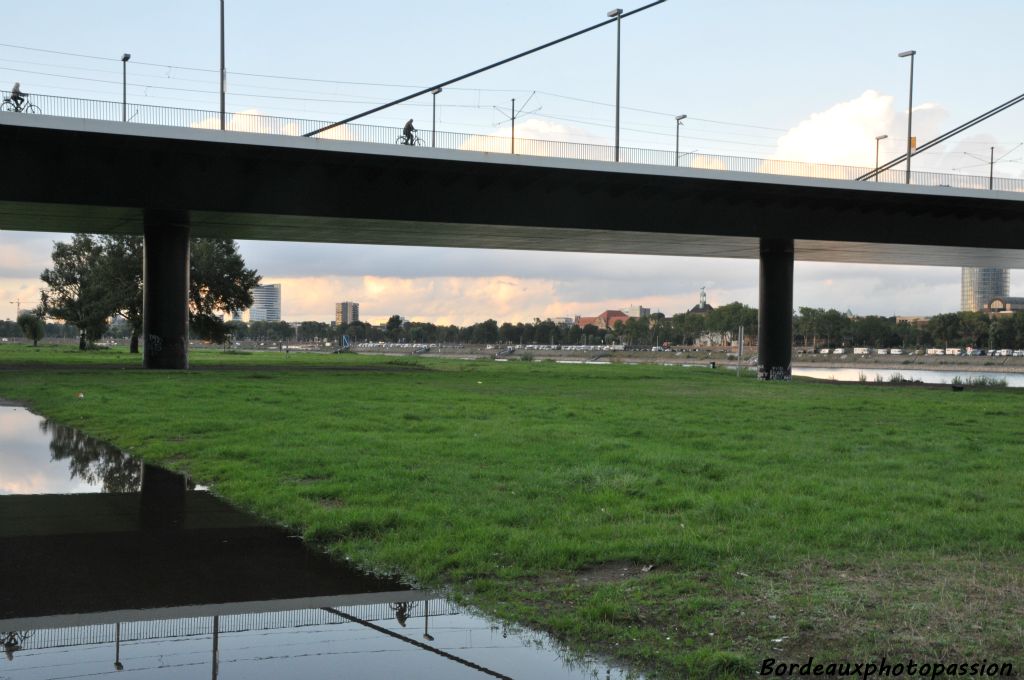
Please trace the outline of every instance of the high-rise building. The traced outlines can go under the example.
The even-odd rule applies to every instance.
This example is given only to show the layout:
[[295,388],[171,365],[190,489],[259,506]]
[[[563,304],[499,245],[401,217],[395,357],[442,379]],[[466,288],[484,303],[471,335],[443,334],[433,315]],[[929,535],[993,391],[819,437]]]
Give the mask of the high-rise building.
[[344,302],[336,303],[335,316],[335,324],[339,326],[345,326],[359,321],[359,302],[346,301]]
[[1009,292],[1009,270],[998,268],[980,268],[964,267],[962,271],[961,304],[961,311],[981,312],[993,298],[1008,296]]
[[281,284],[257,285],[253,290],[253,303],[249,313],[249,321],[271,321],[275,322],[281,320]]

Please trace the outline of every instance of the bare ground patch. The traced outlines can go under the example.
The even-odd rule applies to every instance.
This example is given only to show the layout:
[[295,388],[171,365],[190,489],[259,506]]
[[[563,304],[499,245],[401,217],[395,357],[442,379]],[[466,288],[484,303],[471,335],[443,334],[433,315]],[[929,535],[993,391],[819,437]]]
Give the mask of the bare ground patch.
[[1012,660],[1024,650],[1024,574],[1014,560],[979,560],[947,556],[912,562],[881,561],[860,565],[837,565],[824,560],[807,562],[781,572],[753,576],[731,617],[737,643],[746,638],[749,646],[788,661],[806,661],[808,656],[837,655],[857,662],[876,656],[954,663],[983,657]]
[[569,644],[585,641],[592,649],[629,662],[660,667],[660,658],[668,654],[740,654],[749,669],[769,657],[785,663],[805,663],[810,656],[821,662],[878,662],[883,656],[892,662],[957,663],[991,660],[1024,668],[1024,575],[1017,560],[1011,557],[983,559],[935,556],[914,560],[899,555],[854,565],[813,559],[778,571],[749,569],[730,573],[680,570],[660,565],[645,573],[643,563],[619,561],[594,565],[575,572],[555,572],[532,580],[527,619],[541,628],[574,610],[595,622],[590,628],[567,636]]

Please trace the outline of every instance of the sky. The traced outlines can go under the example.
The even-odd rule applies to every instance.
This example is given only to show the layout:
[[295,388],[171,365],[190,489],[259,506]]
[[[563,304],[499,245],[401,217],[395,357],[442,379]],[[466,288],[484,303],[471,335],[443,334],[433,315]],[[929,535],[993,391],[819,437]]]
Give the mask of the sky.
[[[1024,55],[1018,47],[1024,4],[1010,0],[969,3],[932,0],[833,2],[791,0],[702,3],[668,0],[621,22],[621,145],[672,151],[678,114],[688,115],[678,133],[681,152],[842,164],[873,167],[878,134],[882,162],[905,149],[910,60],[896,57],[903,50],[915,50],[913,132],[921,143],[1020,94],[1008,75],[1024,72]],[[226,110],[329,121],[347,117],[599,22],[613,6],[579,0],[436,0],[430,4],[401,0],[371,2],[225,0]],[[710,304],[757,303],[757,261],[749,260],[242,241],[239,250],[268,283],[281,283],[284,319],[330,321],[336,301],[360,301],[362,318],[376,323],[395,313],[416,321],[466,324],[490,318],[511,322],[578,314],[586,316],[639,303],[670,315],[693,307],[704,285]],[[0,88],[18,81],[27,93],[121,101],[122,53],[132,54],[125,72],[129,107],[146,104],[217,111],[219,107],[219,1],[185,0],[169,3],[112,0],[37,0],[6,4],[0,47]],[[511,98],[517,101],[516,136],[612,145],[614,137],[615,27],[610,25],[449,87],[437,97],[437,130],[508,136]],[[796,262],[793,306],[830,307],[859,314],[927,315],[959,309],[960,269]],[[913,169],[987,175],[990,148],[995,146],[995,176],[1024,177],[1024,109],[1012,108],[913,160]],[[53,243],[70,235],[0,231],[0,300],[33,307],[39,300],[39,274],[49,263]],[[430,95],[368,116],[361,123],[400,127],[410,116],[421,131],[431,129]],[[1019,294],[1022,278],[1011,273],[1011,292]],[[0,317],[15,317],[14,303]],[[620,5],[627,12],[646,2]]]

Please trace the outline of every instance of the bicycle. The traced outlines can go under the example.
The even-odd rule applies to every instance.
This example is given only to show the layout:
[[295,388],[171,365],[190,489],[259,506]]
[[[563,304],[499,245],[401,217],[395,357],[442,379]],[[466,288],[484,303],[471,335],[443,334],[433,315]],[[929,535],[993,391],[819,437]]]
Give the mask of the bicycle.
[[40,114],[42,109],[28,101],[27,96],[25,96],[20,103],[15,101],[10,97],[4,98],[0,104],[0,111],[20,113],[29,113]]
[[414,133],[411,141],[404,136],[405,135],[400,135],[396,140],[396,144],[421,146],[425,145],[424,140]]

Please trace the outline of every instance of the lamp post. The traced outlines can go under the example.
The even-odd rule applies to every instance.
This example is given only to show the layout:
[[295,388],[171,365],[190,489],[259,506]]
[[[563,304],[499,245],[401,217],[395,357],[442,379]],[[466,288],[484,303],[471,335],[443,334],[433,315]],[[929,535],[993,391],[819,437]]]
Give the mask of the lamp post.
[[675,156],[675,166],[678,167],[679,163],[679,131],[681,124],[682,120],[687,118],[687,114],[682,114],[675,117],[676,123]]
[[511,102],[512,106],[511,125],[511,152],[514,156],[515,138],[515,98],[512,98]]
[[619,162],[620,130],[620,79],[621,35],[621,20],[623,11],[620,7],[607,12],[608,17],[616,18],[617,34],[616,63],[616,87],[615,110],[615,162]]
[[224,17],[225,9],[224,4],[224,0],[220,0],[220,129],[225,130],[225,104],[226,82],[225,55],[225,33],[224,26],[225,22]]
[[130,53],[124,53],[121,58],[123,66],[123,74],[122,83],[123,87],[122,108],[122,118],[123,122],[127,122],[126,107],[126,66],[131,57]]
[[428,641],[434,641],[434,636],[430,635],[428,631],[429,619],[429,600],[424,600],[424,629],[423,638]]
[[875,176],[875,181],[878,181],[879,155],[879,145],[880,141],[888,138],[887,134],[875,136],[876,146],[876,153]]
[[994,145],[990,149],[990,169],[989,186],[989,190],[993,190],[994,170]]
[[120,624],[119,622],[115,624],[115,659],[114,666],[117,671],[121,671],[125,668],[120,660]]
[[916,50],[908,50],[897,54],[899,58],[910,57],[910,72],[909,91],[908,114],[907,153],[906,183],[910,185],[911,179],[911,164],[912,142],[912,113],[913,91],[914,57],[916,54]]
[[431,90],[432,98],[432,125],[431,146],[434,147],[436,140],[436,96],[442,92],[442,88],[437,87]]

